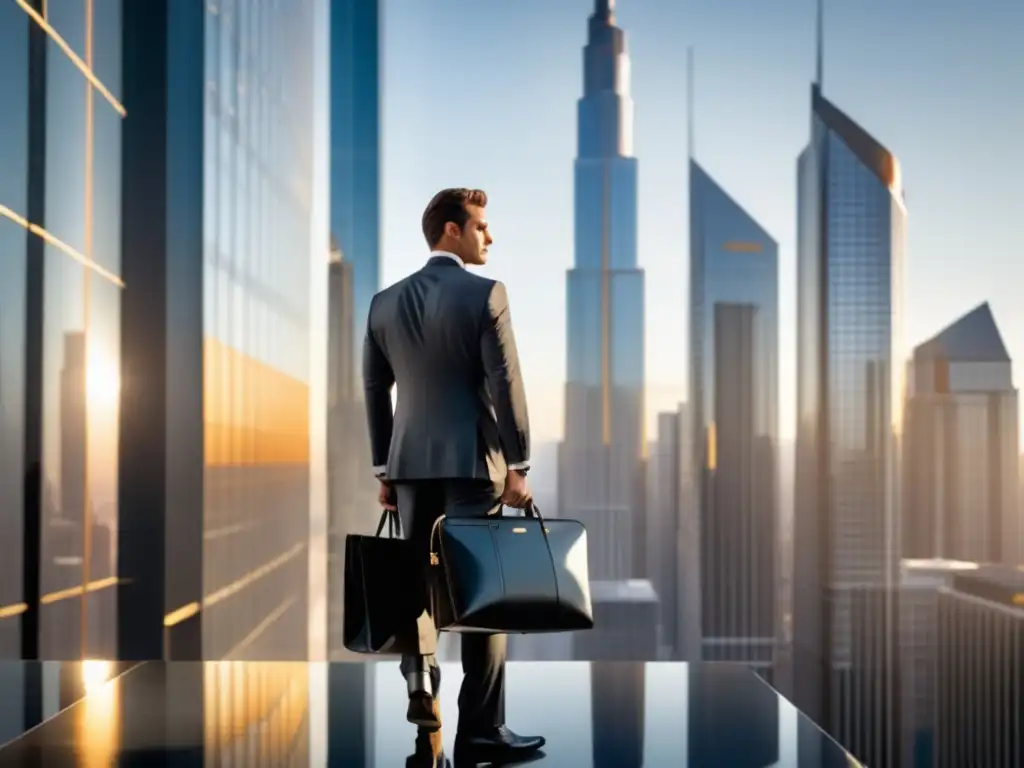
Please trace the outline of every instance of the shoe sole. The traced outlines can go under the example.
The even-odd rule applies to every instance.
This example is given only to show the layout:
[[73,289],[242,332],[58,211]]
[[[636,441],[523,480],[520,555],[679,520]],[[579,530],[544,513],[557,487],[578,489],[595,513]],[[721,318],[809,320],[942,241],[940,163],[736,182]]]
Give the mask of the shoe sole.
[[407,721],[415,725],[420,728],[427,730],[435,731],[440,729],[442,724],[433,712],[425,713],[417,707],[414,710],[411,706],[407,712]]

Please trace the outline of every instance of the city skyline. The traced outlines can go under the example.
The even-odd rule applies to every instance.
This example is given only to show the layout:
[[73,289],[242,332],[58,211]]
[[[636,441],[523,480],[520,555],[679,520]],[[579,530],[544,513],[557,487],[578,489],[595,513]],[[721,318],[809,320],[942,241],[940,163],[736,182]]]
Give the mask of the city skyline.
[[[383,283],[387,285],[417,267],[425,255],[417,225],[422,206],[439,185],[471,183],[488,189],[495,244],[487,273],[509,284],[537,440],[560,439],[562,379],[547,372],[561,370],[567,336],[561,330],[564,302],[560,275],[572,259],[572,179],[563,166],[574,153],[573,100],[579,89],[580,20],[592,10],[592,0],[571,0],[554,6],[529,0],[460,19],[457,4],[441,0],[427,12],[404,0],[384,2],[384,115],[417,116],[416,120],[384,120]],[[785,444],[795,440],[795,175],[791,169],[806,130],[806,83],[814,63],[814,0],[782,0],[771,7],[732,0],[726,6],[697,3],[651,11],[650,5],[619,1],[615,14],[630,34],[637,153],[646,160],[639,176],[639,262],[647,272],[647,427],[652,437],[657,413],[688,399],[685,349],[674,351],[688,331],[685,317],[687,204],[685,185],[685,51],[679,40],[697,41],[699,75],[695,109],[700,116],[697,147],[704,165],[779,241],[780,275],[779,432]],[[1012,46],[1007,29],[1024,22],[1024,11],[1003,0],[992,0],[985,13],[955,27],[948,10],[871,7],[871,16],[833,2],[825,11],[826,76],[830,93],[901,157],[914,214],[909,223],[906,344],[917,344],[947,319],[986,299],[1007,319],[1007,346],[1019,357],[1024,351],[1024,320],[1019,321],[1010,282],[991,277],[997,264],[1016,272],[1012,181],[1024,168],[1024,159],[1004,126],[1024,121],[1024,106],[988,95],[1010,87],[1009,73],[1024,66],[1024,54]],[[488,94],[486,117],[469,118],[475,129],[467,132],[429,96],[431,83],[456,62],[469,59],[473,67],[459,66],[465,86]],[[880,68],[871,52],[878,46],[904,51],[896,72]],[[952,35],[958,42],[940,55],[935,43]],[[501,42],[472,31],[501,27]],[[751,140],[743,140],[738,125],[756,126]],[[524,49],[543,51],[543,57],[523,57]],[[444,51],[430,44],[444,38]]]
[[[1007,731],[1010,709],[970,745],[946,669],[988,669],[991,678],[962,690],[984,708],[999,702],[1000,669],[1016,675],[1021,660],[1000,654],[1024,629],[1018,387],[1012,365],[1024,314],[1011,299],[1024,267],[1002,264],[986,243],[1010,243],[1015,153],[985,179],[948,169],[984,166],[955,118],[924,124],[967,92],[947,89],[945,102],[905,90],[912,71],[860,46],[855,78],[834,84],[830,72],[850,38],[835,0],[781,0],[772,12],[751,0],[644,11],[638,0],[524,0],[467,16],[454,0],[398,18],[411,0],[307,0],[271,10],[234,0],[100,5],[21,0],[0,7],[0,61],[11,65],[0,92],[13,107],[0,123],[0,156],[0,320],[0,521],[9,533],[0,571],[0,658],[344,660],[345,537],[372,532],[381,509],[368,451],[359,372],[366,301],[382,285],[423,265],[422,204],[442,185],[487,189],[495,260],[481,271],[508,284],[535,437],[529,478],[545,511],[586,524],[594,631],[513,637],[512,659],[699,662],[662,668],[684,679],[694,700],[729,699],[731,682],[768,693],[748,667],[872,767],[895,766],[896,756],[992,749]],[[590,684],[594,756],[643,762],[635,748],[659,713],[599,726],[647,700],[644,670],[609,676],[595,668]],[[925,332],[907,331],[907,294],[951,280],[961,262],[973,264],[985,294],[961,308],[969,289],[928,292]],[[758,719],[759,764],[781,758],[776,717],[754,699],[731,718]],[[360,666],[362,695],[346,704],[369,752],[378,687]],[[719,712],[712,705],[689,719],[691,760]],[[961,642],[971,615],[989,622],[973,636],[989,645],[984,667]],[[968,231],[979,251],[914,250],[919,242],[965,244]],[[683,38],[701,40],[697,55],[676,68]],[[900,51],[912,61],[930,48],[920,33]],[[418,66],[411,79],[391,74],[397,55]],[[1007,126],[982,121],[991,152]],[[984,220],[962,190],[990,197]],[[509,32],[481,45],[480,23]],[[990,33],[967,23],[957,43]],[[938,151],[959,134],[962,156]],[[799,82],[800,106],[779,95]],[[907,275],[916,251],[927,275]],[[857,100],[855,81],[877,97]],[[715,673],[699,661],[730,662]]]

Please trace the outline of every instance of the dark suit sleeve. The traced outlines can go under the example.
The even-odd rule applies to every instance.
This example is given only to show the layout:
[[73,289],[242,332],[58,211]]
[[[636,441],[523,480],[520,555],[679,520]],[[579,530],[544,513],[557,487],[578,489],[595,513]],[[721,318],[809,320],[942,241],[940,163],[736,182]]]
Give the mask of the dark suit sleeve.
[[529,419],[525,392],[512,325],[506,288],[501,282],[495,282],[491,288],[483,320],[482,335],[482,358],[488,386],[495,409],[501,447],[505,459],[510,469],[528,468],[530,453]]
[[395,377],[389,361],[374,336],[372,331],[373,301],[371,304],[363,349],[363,382],[372,460],[375,474],[380,477],[385,473],[392,436],[394,421],[391,396],[391,389],[395,382]]

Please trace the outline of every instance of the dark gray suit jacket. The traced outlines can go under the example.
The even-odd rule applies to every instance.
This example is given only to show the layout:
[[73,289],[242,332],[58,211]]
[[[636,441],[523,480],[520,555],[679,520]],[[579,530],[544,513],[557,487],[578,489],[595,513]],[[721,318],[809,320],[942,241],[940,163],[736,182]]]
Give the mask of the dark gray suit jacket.
[[[378,474],[394,481],[430,479],[487,479],[502,483],[508,468],[527,468],[530,446],[527,405],[504,284],[475,275],[447,256],[433,256],[422,269],[375,295],[370,306],[363,356],[363,378],[373,464]],[[397,382],[397,403],[393,414],[390,389]]]

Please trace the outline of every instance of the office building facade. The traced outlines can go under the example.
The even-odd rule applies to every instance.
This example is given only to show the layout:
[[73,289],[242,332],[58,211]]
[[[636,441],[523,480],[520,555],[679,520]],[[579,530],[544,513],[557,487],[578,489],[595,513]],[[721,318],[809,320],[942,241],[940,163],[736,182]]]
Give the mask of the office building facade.
[[637,262],[637,159],[632,155],[633,107],[629,92],[629,63],[623,31],[615,25],[612,0],[596,0],[584,53],[584,95],[578,102],[578,151],[575,166],[575,260],[567,276],[567,363],[564,437],[560,459],[559,501],[562,515],[582,520],[588,527],[591,576],[600,580],[628,579],[634,575],[634,556],[643,524],[644,384],[644,275]]
[[[906,214],[897,159],[821,93],[820,75],[811,92],[811,140],[798,161],[797,294],[797,443],[794,524],[793,702],[840,740],[850,690],[851,590],[854,586],[894,586],[899,556],[895,481],[898,455],[896,437],[902,395],[903,365],[900,351],[901,298]],[[889,617],[894,609],[891,599],[884,612]]]
[[325,336],[328,235],[325,196],[315,168],[326,161],[326,104],[319,105],[315,84],[325,79],[327,38],[323,0],[302,0],[277,7],[226,0],[202,4],[156,0],[123,6],[124,90],[134,114],[125,122],[122,235],[125,291],[122,319],[122,399],[119,557],[125,581],[120,587],[119,656],[126,658],[222,658],[303,659],[310,649],[311,527],[315,500],[323,495],[313,471],[326,408],[313,371],[319,327]]
[[776,479],[778,362],[778,257],[776,241],[692,158],[690,162],[690,359],[693,459],[700,524],[702,657],[709,660],[747,661],[770,679],[774,661],[776,615],[777,483]]
[[957,768],[970,765],[1007,766],[1024,764],[1024,642],[1024,570],[1010,566],[989,565],[956,576],[951,587],[942,589],[938,603],[938,651],[936,699],[935,764],[939,768]]
[[909,372],[905,425],[902,550],[905,557],[934,558],[1013,564],[1024,562],[1019,504],[1019,443],[1018,394],[1012,379],[1012,364],[988,304],[982,303],[914,350]]
[[[898,608],[898,658],[900,681],[898,743],[899,764],[908,768],[932,768],[935,764],[936,699],[938,688],[938,638],[939,632],[938,609],[940,590],[951,587],[957,574],[975,572],[979,567],[977,563],[937,559],[904,559],[901,564],[901,581]],[[869,708],[872,702],[865,702]]]
[[697,502],[697,485],[694,478],[695,464],[693,460],[692,421],[690,403],[680,403],[677,414],[678,454],[678,494],[679,514],[678,535],[675,541],[678,581],[676,586],[675,623],[676,644],[673,658],[686,661],[699,661],[701,657],[701,571],[700,554],[701,530],[699,506]]
[[123,283],[121,251],[121,142],[124,121],[120,3],[48,3],[34,0],[0,6],[0,63],[5,74],[0,89],[0,279],[0,525],[5,530],[0,558],[0,657],[68,659],[112,656],[116,650],[118,502],[118,454],[120,318]]

